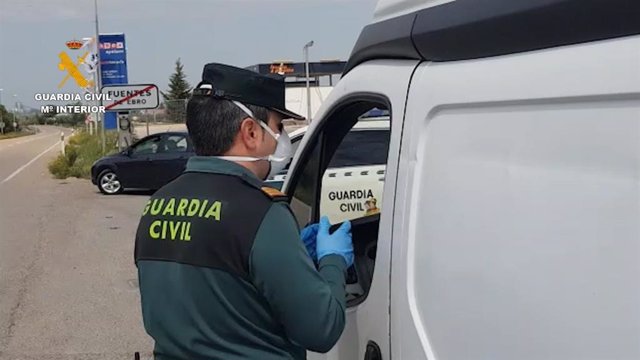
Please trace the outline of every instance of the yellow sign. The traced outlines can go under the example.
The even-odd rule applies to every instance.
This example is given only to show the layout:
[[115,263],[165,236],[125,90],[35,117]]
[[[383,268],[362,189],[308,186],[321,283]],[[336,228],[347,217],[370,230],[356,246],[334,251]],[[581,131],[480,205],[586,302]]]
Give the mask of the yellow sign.
[[83,63],[84,59],[88,55],[88,51],[80,57],[78,57],[78,63],[74,63],[71,58],[66,52],[63,51],[59,53],[60,62],[58,65],[59,71],[65,71],[68,73],[65,77],[61,82],[57,88],[62,88],[66,82],[70,77],[74,79],[77,85],[82,88],[93,87],[94,85],[94,81],[86,79],[82,72],[78,69],[78,65]]

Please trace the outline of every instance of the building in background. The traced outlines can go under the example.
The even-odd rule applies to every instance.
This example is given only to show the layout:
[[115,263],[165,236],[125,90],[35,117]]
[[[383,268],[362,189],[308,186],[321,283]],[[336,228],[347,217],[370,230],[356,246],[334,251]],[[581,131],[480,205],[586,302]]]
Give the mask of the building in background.
[[[272,63],[253,65],[245,68],[263,74],[278,74],[285,77],[286,85],[286,92],[285,97],[287,109],[302,115],[307,114],[306,68],[304,62],[277,61]],[[322,103],[327,97],[333,88],[334,83],[338,81],[346,66],[346,62],[337,60],[324,60],[326,61],[311,62],[309,64],[311,111],[312,117],[316,114]]]
[[[272,63],[256,64],[245,68],[263,74],[278,74],[285,77],[286,87],[285,99],[287,109],[299,114],[303,115],[307,113],[307,98],[305,70],[305,62],[296,63],[288,61],[277,61]],[[332,90],[334,85],[342,74],[346,65],[346,61],[332,60],[324,60],[326,61],[314,62],[309,63],[311,110],[312,117],[314,116],[323,102],[328,96]],[[166,122],[166,110],[163,103],[159,108],[155,109],[138,111],[136,113],[141,121],[158,122]]]

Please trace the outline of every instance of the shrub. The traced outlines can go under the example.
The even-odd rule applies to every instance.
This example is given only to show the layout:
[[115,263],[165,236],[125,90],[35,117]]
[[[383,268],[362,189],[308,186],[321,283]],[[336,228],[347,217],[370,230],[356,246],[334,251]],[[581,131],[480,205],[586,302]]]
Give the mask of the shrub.
[[51,174],[57,179],[66,179],[69,175],[69,167],[67,161],[65,157],[61,155],[57,157],[49,163],[48,168]]
[[[83,178],[88,179],[91,175],[91,167],[94,162],[103,156],[101,138],[98,136],[91,135],[84,131],[80,131],[70,137],[68,143],[65,147],[65,154],[59,154],[49,165],[49,170],[55,178],[62,179],[70,177]],[[117,149],[113,146],[117,142],[117,133],[106,133],[107,154]]]

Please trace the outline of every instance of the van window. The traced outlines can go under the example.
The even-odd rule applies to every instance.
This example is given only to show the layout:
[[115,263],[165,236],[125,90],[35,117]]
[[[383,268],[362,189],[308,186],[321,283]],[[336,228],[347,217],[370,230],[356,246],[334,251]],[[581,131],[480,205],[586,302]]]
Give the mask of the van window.
[[301,143],[301,141],[303,138],[304,137],[300,136],[293,139],[292,140],[292,154],[296,154],[297,150]]
[[317,222],[321,216],[327,216],[332,224],[336,226],[346,220],[351,220],[355,258],[354,266],[350,268],[347,280],[347,306],[354,306],[365,300],[371,284],[375,262],[380,214],[383,210],[382,203],[383,186],[390,139],[389,121],[380,121],[382,128],[363,129],[358,127],[354,128],[361,116],[374,107],[381,108],[380,104],[368,102],[361,102],[345,106],[344,110],[333,113],[311,137],[305,148],[300,149],[300,159],[298,167],[289,172],[290,182],[286,191],[291,195],[291,208],[301,227]]
[[386,164],[389,145],[389,130],[366,130],[353,130],[347,134],[334,155],[329,165],[330,168],[370,165],[381,165]]
[[390,136],[388,122],[378,122],[387,129],[352,129],[342,140],[335,151],[329,163],[329,168],[323,175],[321,186],[320,211],[323,215],[327,215],[332,222],[341,222],[379,213],[382,206],[382,196]]
[[290,205],[300,227],[303,227],[312,222],[314,213],[314,207],[316,203],[316,195],[319,183],[318,181],[320,168],[320,141],[317,141],[313,147],[309,152],[308,160],[304,162],[305,166],[300,172],[299,179],[293,196]]
[[[292,148],[291,150],[291,154],[294,155],[296,154],[299,147],[303,138],[303,136],[295,136],[297,137],[291,139]],[[285,167],[278,175],[286,175],[290,167],[292,160],[290,160]],[[279,189],[275,183],[274,184],[268,183],[267,186],[275,187]],[[269,179],[272,180],[272,178]],[[281,183],[280,186],[282,185]]]

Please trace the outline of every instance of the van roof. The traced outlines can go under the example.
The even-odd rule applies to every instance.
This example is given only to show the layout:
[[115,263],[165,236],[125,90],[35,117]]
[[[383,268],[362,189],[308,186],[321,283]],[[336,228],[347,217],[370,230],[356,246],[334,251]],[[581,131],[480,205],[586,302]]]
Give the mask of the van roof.
[[410,59],[442,62],[475,59],[522,52],[640,34],[640,0],[484,0],[480,2],[476,0],[379,0],[373,23],[363,29],[348,61],[345,74],[362,62],[378,59]]

